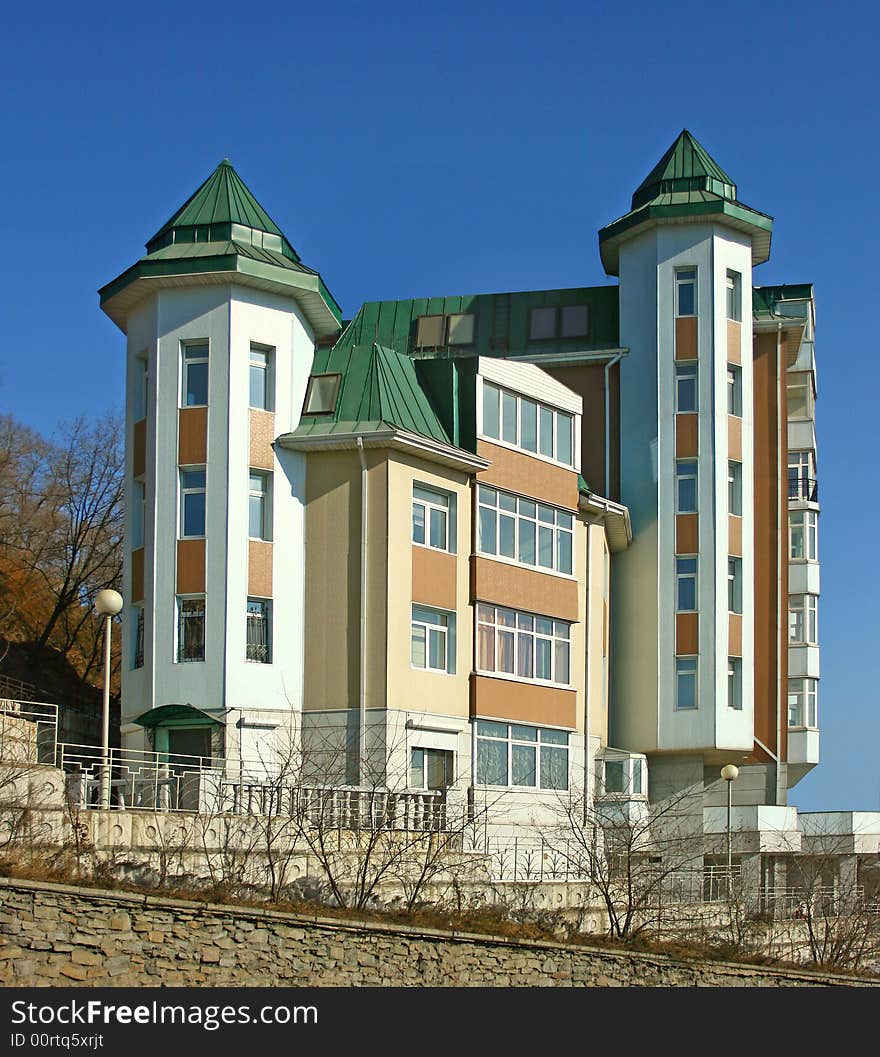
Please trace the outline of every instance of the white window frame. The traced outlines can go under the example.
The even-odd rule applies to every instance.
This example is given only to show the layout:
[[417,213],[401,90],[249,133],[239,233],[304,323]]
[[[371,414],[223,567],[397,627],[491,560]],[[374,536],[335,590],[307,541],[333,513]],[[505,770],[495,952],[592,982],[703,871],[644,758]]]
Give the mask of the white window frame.
[[[455,552],[455,530],[456,496],[433,486],[417,481],[412,482],[412,512],[411,541],[413,545],[446,552]],[[442,545],[433,542],[433,525],[432,512],[443,516],[445,520]],[[421,507],[423,511],[423,527],[425,539],[421,541],[416,538],[416,507]]]
[[[698,271],[696,266],[688,266],[675,269],[675,318],[693,318],[697,316],[697,295],[698,289],[697,285]],[[682,289],[690,284],[693,288],[693,312],[681,312],[681,303]]]
[[[410,663],[412,670],[433,672],[439,674],[455,675],[456,613],[413,603],[411,610]],[[432,650],[431,646],[436,637],[442,638],[443,648],[443,667],[438,667],[431,664]],[[417,663],[415,657],[415,642],[417,629],[422,632],[425,657],[425,665]],[[440,619],[434,620],[428,619],[428,614]]]
[[[675,365],[675,413],[698,413],[700,404],[699,397],[699,371],[697,362],[687,362]],[[686,388],[693,385],[693,407],[684,406],[688,402],[683,399]]]
[[[575,564],[574,543],[575,521],[572,512],[530,498],[519,496],[501,489],[480,485],[477,492],[477,553],[497,560],[570,578],[575,578]],[[500,553],[500,538],[502,522],[513,521],[513,556]],[[530,562],[522,558],[521,537],[528,525],[526,535],[533,530],[534,561]],[[550,534],[551,544],[550,566],[539,563],[542,532]],[[483,525],[493,519],[495,547],[490,550],[490,543],[484,538]],[[568,542],[569,569],[564,568],[561,559],[566,538]],[[534,509],[533,516],[529,511],[529,507]]]
[[798,501],[813,501],[814,491],[817,486],[815,459],[813,450],[789,450],[787,463],[788,473],[788,499]]
[[728,270],[726,276],[726,308],[728,321],[742,322],[742,283],[741,274],[732,270]]
[[[249,663],[272,664],[272,600],[268,598],[249,596],[246,603],[246,643],[245,660]],[[264,628],[265,643],[251,643],[250,627],[252,611],[255,615],[260,615]],[[261,650],[265,651],[263,656],[258,655]],[[258,613],[261,607],[262,613]]]
[[[481,438],[572,470],[577,464],[577,415],[522,394],[481,377],[482,390],[481,397]],[[525,447],[522,442],[524,405],[535,406],[535,448]],[[498,435],[494,436],[486,430],[484,409],[489,395],[497,392],[498,412]],[[505,398],[515,400],[515,419],[514,440],[505,438],[505,425],[504,412]],[[560,425],[564,420],[568,420],[571,458],[566,461],[558,457],[560,430]],[[545,422],[547,413],[552,415],[551,442],[549,455],[543,442],[542,415]]]
[[[597,796],[617,801],[638,799],[642,800],[646,799],[644,773],[645,760],[638,756],[606,756],[597,762]],[[609,778],[609,767],[615,770],[611,773],[619,774],[621,781],[610,783]],[[608,788],[611,784],[620,788]]]
[[[818,680],[810,677],[801,677],[788,679],[788,694],[787,717],[789,729],[818,729]],[[793,718],[801,722],[792,722]]]
[[[521,791],[528,790],[558,790],[569,789],[571,782],[571,755],[570,732],[555,728],[541,727],[534,724],[479,718],[474,721],[474,761],[473,772],[474,784],[482,788],[504,788]],[[506,784],[480,781],[480,742],[506,746]],[[543,783],[542,753],[548,750],[565,750],[566,768],[565,786]],[[534,783],[514,782],[514,756],[516,747],[534,751]],[[506,727],[505,737],[500,736],[500,727]],[[528,731],[534,731],[534,739],[524,733]]]
[[737,556],[728,556],[728,570],[727,574],[728,584],[728,609],[730,613],[741,615],[743,611],[743,575],[742,570],[743,566],[742,559]]
[[[250,346],[249,361],[249,406],[254,409],[275,412],[275,387],[274,383],[275,365],[275,348],[252,342]],[[252,403],[253,395],[254,381],[259,373],[263,403]]]
[[[205,661],[206,645],[206,596],[202,594],[176,595],[175,663],[201,663]],[[202,620],[202,651],[201,656],[186,657],[182,655],[184,645],[183,638],[184,617],[183,608],[185,604],[190,602],[201,602]]]
[[[676,555],[676,587],[675,592],[676,612],[683,613],[698,612],[699,602],[698,590],[699,586],[698,573],[699,560],[697,555]],[[682,608],[681,603],[682,585],[689,581],[693,582],[694,605],[690,608]]]
[[[675,656],[675,711],[693,711],[699,708],[699,661],[696,655]],[[682,704],[681,680],[686,678],[693,681],[693,704]]]
[[[787,418],[795,421],[808,421],[814,418],[814,399],[812,373],[808,371],[788,372],[786,383],[787,407]],[[803,409],[797,414],[792,413],[795,402],[789,398],[789,394],[804,389],[805,395],[803,402]]]
[[[676,460],[675,477],[675,498],[677,514],[698,513],[699,509],[699,464],[697,459],[682,459]],[[682,503],[681,492],[682,485],[689,481],[693,481],[694,495],[693,509],[688,508]],[[693,466],[693,472],[683,472],[684,468]]]
[[[194,539],[205,538],[207,518],[207,475],[205,466],[180,466],[178,475],[179,485],[179,539]],[[188,497],[201,494],[204,498],[204,515],[201,533],[187,533],[186,528],[186,510]],[[187,484],[185,478],[189,475],[200,473],[204,479],[204,483],[200,485],[191,483]]]
[[727,409],[728,415],[741,418],[743,411],[742,388],[742,369],[735,365],[727,365]]
[[[532,684],[551,685],[570,688],[572,675],[571,652],[571,623],[549,617],[485,603],[477,602],[475,617],[475,669],[479,674]],[[550,679],[537,676],[539,651],[539,643],[549,643]],[[509,672],[499,668],[498,663],[502,650],[501,641],[512,641],[513,671]],[[480,645],[482,628],[485,640],[491,641],[492,668],[484,666]],[[521,661],[525,655],[529,657],[532,675],[522,674]],[[566,678],[562,680],[558,678],[562,653],[565,657]],[[520,642],[527,643],[531,637],[531,649],[528,654],[520,655]],[[510,623],[498,623],[500,613]]]
[[[181,342],[181,359],[180,404],[180,408],[207,406],[210,392],[210,344],[208,339],[192,339]],[[190,368],[205,365],[205,401],[201,403],[191,403],[187,402],[188,380]],[[191,355],[190,351],[204,348],[204,355]]]
[[742,503],[743,498],[742,491],[742,463],[734,460],[728,460],[728,513],[742,517],[743,508]]
[[743,688],[742,683],[742,657],[729,657],[728,658],[728,680],[727,684],[728,694],[728,707],[733,710],[741,712],[743,705],[742,692]]
[[[816,511],[808,510],[789,511],[789,562],[818,561],[818,516]],[[799,530],[801,537],[803,554],[795,555],[794,534]]]
[[[257,468],[250,468],[249,473],[248,504],[248,538],[262,541],[271,542],[272,538],[273,484],[273,472]],[[261,522],[259,535],[252,535],[251,515],[253,499],[260,503],[260,518]],[[260,489],[254,487],[254,479],[260,479],[263,483]]]
[[789,645],[818,645],[818,595],[810,593],[789,594],[788,610],[789,614]]
[[[448,788],[455,784],[456,754],[454,750],[429,746],[412,745],[410,751],[409,788],[425,790],[441,788]],[[431,754],[441,756],[446,764],[446,781],[442,787],[428,786],[428,762]],[[421,775],[418,781],[413,780],[415,772],[415,757],[416,753],[421,754],[420,765]]]

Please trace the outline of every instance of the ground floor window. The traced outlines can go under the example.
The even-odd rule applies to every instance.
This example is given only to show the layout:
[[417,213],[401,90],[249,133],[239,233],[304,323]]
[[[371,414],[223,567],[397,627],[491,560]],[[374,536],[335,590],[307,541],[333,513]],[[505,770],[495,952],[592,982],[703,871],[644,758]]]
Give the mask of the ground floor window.
[[569,782],[569,734],[563,731],[522,724],[511,724],[487,720],[476,720],[477,748],[477,784],[549,789],[567,789]]
[[412,748],[411,753],[411,761],[410,784],[412,788],[434,790],[444,790],[454,783],[454,766],[453,751],[423,748]]

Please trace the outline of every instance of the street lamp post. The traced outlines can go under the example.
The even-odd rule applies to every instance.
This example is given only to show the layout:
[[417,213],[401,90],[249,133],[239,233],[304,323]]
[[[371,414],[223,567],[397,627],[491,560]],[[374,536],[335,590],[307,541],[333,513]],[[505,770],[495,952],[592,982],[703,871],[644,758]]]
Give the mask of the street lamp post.
[[104,674],[102,728],[102,763],[100,805],[102,809],[108,809],[110,805],[110,783],[111,777],[109,753],[111,640],[111,619],[121,611],[123,603],[122,596],[116,590],[104,589],[97,594],[95,604],[97,610],[104,618]]
[[726,837],[727,865],[727,877],[728,899],[732,893],[732,829],[731,825],[732,809],[732,783],[738,776],[739,770],[734,764],[727,764],[721,770],[721,777],[727,784],[727,814]]

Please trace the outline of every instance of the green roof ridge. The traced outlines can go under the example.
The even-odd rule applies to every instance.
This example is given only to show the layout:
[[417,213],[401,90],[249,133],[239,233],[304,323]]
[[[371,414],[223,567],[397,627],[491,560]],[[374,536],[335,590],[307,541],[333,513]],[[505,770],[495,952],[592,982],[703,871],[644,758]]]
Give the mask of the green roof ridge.
[[683,129],[655,166],[633,194],[631,208],[635,209],[655,199],[660,195],[684,191],[708,191],[730,200],[736,200],[736,185],[731,179],[687,129]]

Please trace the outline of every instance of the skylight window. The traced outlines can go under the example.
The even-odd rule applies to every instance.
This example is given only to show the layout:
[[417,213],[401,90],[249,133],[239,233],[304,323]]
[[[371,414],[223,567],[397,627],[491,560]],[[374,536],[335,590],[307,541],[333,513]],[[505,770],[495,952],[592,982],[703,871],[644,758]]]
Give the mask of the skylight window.
[[337,373],[313,375],[309,378],[305,399],[303,413],[305,415],[316,414],[332,414],[335,410],[341,379],[341,374]]

